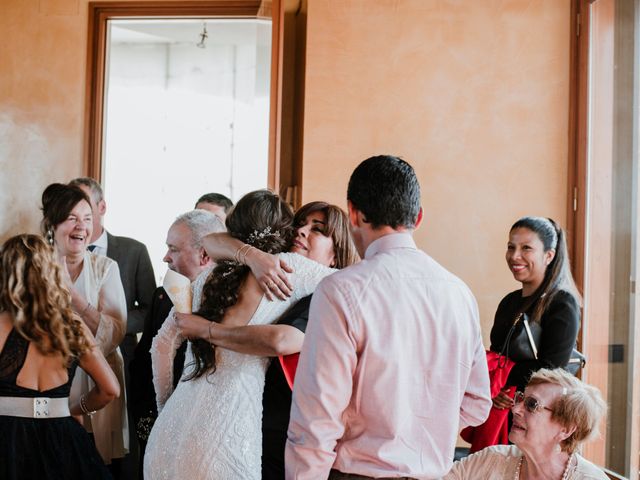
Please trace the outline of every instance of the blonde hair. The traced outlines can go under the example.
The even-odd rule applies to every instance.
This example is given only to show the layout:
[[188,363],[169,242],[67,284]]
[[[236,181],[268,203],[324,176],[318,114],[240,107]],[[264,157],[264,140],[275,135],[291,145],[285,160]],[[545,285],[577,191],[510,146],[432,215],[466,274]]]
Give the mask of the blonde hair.
[[0,252],[0,310],[8,313],[12,318],[13,326],[20,335],[35,345],[40,352],[45,355],[60,354],[66,366],[72,357],[79,357],[90,348],[83,331],[81,321],[71,309],[71,295],[64,285],[59,265],[54,258],[53,248],[47,244],[41,236],[22,234],[11,238],[5,242]]
[[561,450],[570,453],[576,451],[581,444],[593,438],[599,434],[598,425],[606,413],[607,405],[598,389],[581,381],[563,369],[559,368],[553,370],[547,369],[541,369],[532,374],[528,386],[551,384],[562,386],[564,390],[563,394],[558,397],[550,408],[552,408],[552,419],[567,429],[575,428],[574,432],[567,438],[560,443]]

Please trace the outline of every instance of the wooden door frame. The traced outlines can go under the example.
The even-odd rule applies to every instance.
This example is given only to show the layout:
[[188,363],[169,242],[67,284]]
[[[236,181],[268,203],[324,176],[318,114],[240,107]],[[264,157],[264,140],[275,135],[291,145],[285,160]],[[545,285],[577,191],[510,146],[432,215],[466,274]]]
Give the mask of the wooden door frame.
[[277,191],[280,175],[280,142],[282,99],[282,84],[283,12],[281,0],[159,0],[155,1],[111,1],[89,2],[88,7],[88,35],[84,150],[85,174],[100,181],[102,176],[103,158],[103,143],[107,26],[107,20],[143,17],[150,18],[204,18],[215,17],[238,18],[263,18],[268,17],[272,19],[272,33],[268,162],[268,187]]
[[[583,294],[585,283],[586,217],[587,196],[588,110],[588,92],[589,18],[588,0],[572,0],[571,7],[570,76],[569,137],[568,168],[567,225],[567,240],[573,275],[579,291]],[[579,336],[579,346],[582,342],[582,329]]]
[[[571,80],[569,134],[569,153],[567,219],[568,244],[572,261],[572,268],[579,291],[584,292],[586,278],[585,266],[587,211],[588,179],[587,175],[588,165],[589,129],[588,121],[589,109],[589,67],[591,26],[590,5],[597,0],[571,0]],[[627,447],[630,454],[628,461],[631,480],[639,479],[640,457],[637,452],[640,444],[640,432],[630,427]],[[640,407],[638,403],[640,387],[636,386],[628,418],[637,418]],[[635,353],[635,358],[630,355],[630,368],[634,372],[640,371],[640,354]],[[622,479],[626,478],[604,468],[610,479]],[[629,352],[637,351],[640,347],[636,344]],[[582,328],[579,337],[580,345],[583,339]],[[637,331],[630,341],[637,341]]]

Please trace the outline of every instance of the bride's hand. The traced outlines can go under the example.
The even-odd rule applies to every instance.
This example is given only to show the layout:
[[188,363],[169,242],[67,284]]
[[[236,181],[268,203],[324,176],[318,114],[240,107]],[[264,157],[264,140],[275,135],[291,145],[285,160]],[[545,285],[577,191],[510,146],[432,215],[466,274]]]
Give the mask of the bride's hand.
[[283,300],[292,295],[293,288],[288,278],[287,273],[293,273],[293,269],[276,255],[269,254],[253,247],[247,254],[245,258],[245,262],[249,267],[263,290],[268,300],[273,300],[275,297]]
[[182,336],[191,340],[199,338],[206,340],[208,340],[208,329],[211,322],[200,316],[192,314],[180,313],[175,313],[175,321],[179,331]]

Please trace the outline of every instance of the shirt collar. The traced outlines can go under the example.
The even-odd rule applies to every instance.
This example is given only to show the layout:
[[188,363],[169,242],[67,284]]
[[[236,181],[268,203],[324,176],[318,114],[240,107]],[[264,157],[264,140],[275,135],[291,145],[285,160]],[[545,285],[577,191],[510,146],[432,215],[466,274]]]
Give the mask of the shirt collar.
[[370,244],[366,250],[365,255],[365,259],[371,258],[378,253],[391,249],[406,248],[417,249],[417,247],[411,233],[401,232],[403,233],[395,233],[389,234],[377,239]]
[[108,245],[107,233],[106,229],[103,229],[103,231],[96,241],[91,243],[91,245],[95,245],[96,247],[104,249],[106,252]]

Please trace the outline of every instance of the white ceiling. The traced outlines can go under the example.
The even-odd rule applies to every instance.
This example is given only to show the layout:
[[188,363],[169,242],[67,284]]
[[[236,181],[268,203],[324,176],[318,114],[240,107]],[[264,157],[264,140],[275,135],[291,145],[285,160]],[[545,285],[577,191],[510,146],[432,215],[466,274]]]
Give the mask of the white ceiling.
[[184,19],[114,20],[110,21],[110,44],[134,43],[139,44],[160,43],[165,44],[190,43],[197,44],[200,40],[204,25],[206,25],[208,37],[206,41],[206,45],[242,45],[246,44],[270,46],[271,34],[271,22],[266,20],[248,19]]

